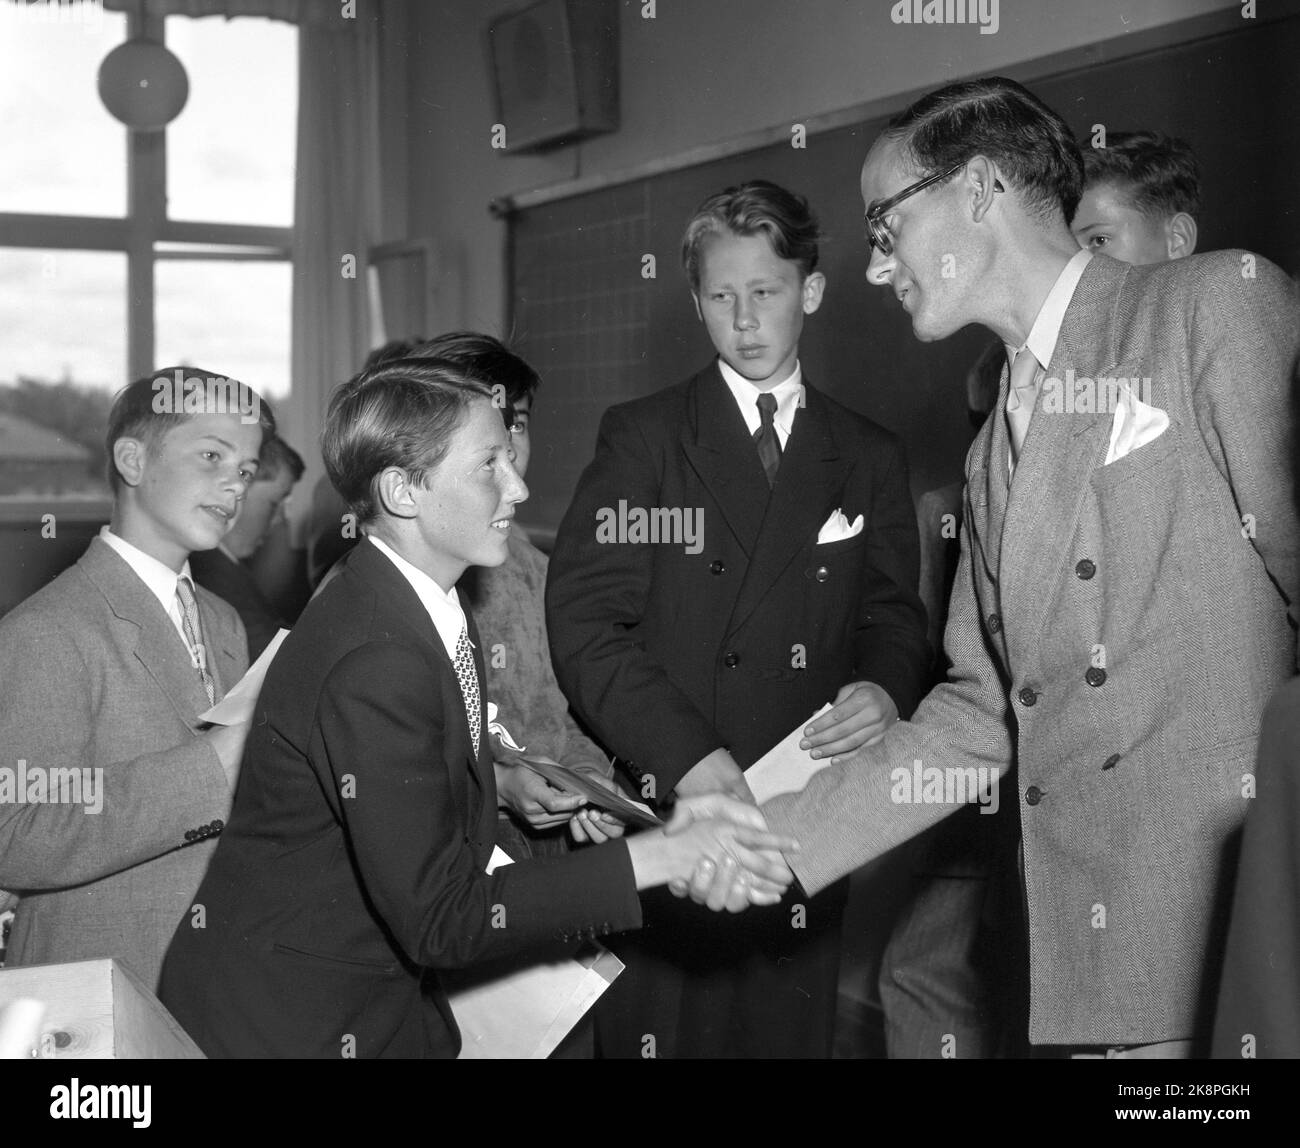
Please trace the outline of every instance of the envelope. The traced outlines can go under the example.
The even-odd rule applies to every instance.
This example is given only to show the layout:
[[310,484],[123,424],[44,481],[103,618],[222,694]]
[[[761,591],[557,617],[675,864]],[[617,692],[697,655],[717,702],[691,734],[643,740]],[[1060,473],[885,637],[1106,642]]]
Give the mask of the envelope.
[[864,527],[864,518],[860,513],[851,525],[848,521],[842,510],[837,508],[828,518],[819,531],[817,539],[817,545],[840,541],[853,537],[861,533]]
[[1167,413],[1138,399],[1130,383],[1126,381],[1121,384],[1119,398],[1110,433],[1109,445],[1104,465],[1110,465],[1153,441],[1166,431],[1169,425],[1169,418]]

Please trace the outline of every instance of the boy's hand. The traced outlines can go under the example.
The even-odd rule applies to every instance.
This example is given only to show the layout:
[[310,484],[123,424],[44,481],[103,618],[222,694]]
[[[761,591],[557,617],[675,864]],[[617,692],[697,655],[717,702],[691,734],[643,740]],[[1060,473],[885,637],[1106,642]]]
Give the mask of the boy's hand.
[[861,747],[880,739],[891,725],[899,719],[897,707],[890,696],[882,687],[870,682],[851,682],[841,688],[831,709],[809,724],[799,748],[811,750],[811,756],[818,759],[851,753]]
[[[626,827],[623,821],[611,813],[593,808],[587,808],[574,815],[569,822],[570,831],[575,841],[599,844],[623,835]],[[621,793],[615,781],[596,764],[572,764],[575,770],[581,772],[592,781],[616,793]]]
[[567,823],[575,811],[585,804],[585,797],[564,792],[549,785],[546,780],[523,764],[511,764],[496,760],[494,765],[499,805],[509,809],[535,829],[544,829]]
[[234,791],[239,774],[243,752],[251,724],[249,721],[230,726],[216,725],[202,735],[217,754],[222,766],[226,773],[231,791]]

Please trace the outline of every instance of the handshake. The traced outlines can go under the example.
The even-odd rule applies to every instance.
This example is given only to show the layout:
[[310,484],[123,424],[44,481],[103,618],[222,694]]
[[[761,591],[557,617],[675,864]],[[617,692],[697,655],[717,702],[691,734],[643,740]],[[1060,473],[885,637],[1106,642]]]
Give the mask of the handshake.
[[761,812],[755,806],[728,794],[712,793],[679,799],[670,822],[664,829],[639,834],[627,840],[638,890],[667,884],[676,897],[688,897],[714,911],[738,912],[751,905],[776,905],[794,879],[782,854],[799,850],[795,839],[770,833]]

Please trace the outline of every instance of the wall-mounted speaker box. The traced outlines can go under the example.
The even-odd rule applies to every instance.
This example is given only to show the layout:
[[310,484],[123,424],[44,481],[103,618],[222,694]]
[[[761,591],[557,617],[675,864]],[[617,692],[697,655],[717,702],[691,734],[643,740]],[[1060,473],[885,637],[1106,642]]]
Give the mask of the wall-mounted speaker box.
[[56,964],[26,966],[0,971],[0,1006],[19,999],[34,1000],[46,1006],[33,1055],[46,1058],[117,1059],[202,1059],[204,1055],[152,992],[126,968],[111,958]]
[[617,129],[619,122],[619,0],[540,0],[519,11],[495,19],[489,26],[489,41],[496,86],[498,121],[506,127],[504,155],[551,148]]

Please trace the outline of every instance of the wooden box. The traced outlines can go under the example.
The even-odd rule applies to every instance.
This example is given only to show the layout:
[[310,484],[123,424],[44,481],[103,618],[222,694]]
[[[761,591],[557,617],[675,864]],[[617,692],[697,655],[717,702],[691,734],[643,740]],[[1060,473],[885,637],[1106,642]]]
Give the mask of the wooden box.
[[131,972],[111,958],[58,964],[38,965],[0,970],[0,1006],[18,998],[36,999],[47,1006],[37,1056],[58,1058],[113,1059],[202,1059],[204,1055],[160,1002]]

